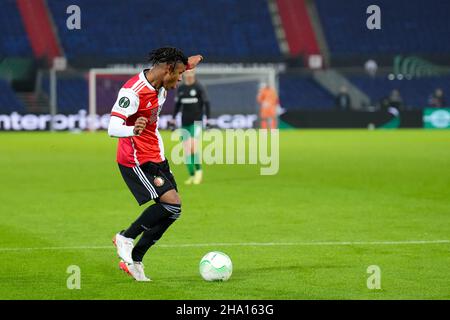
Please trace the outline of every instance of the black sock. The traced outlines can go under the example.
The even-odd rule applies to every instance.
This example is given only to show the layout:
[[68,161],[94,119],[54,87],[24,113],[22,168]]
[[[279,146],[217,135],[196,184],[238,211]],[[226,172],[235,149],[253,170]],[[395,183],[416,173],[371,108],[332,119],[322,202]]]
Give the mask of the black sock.
[[164,233],[176,219],[173,219],[169,217],[160,222],[157,226],[154,227],[149,230],[144,231],[143,235],[136,244],[132,252],[132,257],[133,261],[140,262],[142,261],[144,256],[149,249],[161,238]]
[[160,203],[156,203],[145,209],[138,219],[130,225],[130,227],[122,233],[123,236],[134,239],[142,233],[143,231],[148,230],[154,227],[162,220],[166,218],[173,213],[169,211]]

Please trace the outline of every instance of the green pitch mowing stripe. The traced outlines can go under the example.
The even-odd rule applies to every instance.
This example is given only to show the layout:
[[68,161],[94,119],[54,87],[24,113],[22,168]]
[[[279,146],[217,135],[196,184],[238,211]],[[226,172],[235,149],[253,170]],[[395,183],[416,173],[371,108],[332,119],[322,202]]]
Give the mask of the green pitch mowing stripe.
[[[280,133],[280,172],[274,176],[261,176],[258,165],[204,165],[204,184],[186,187],[182,181],[188,177],[185,165],[171,166],[178,182],[183,205],[183,214],[144,259],[147,274],[153,279],[152,283],[137,283],[118,269],[118,260],[111,243],[112,236],[138,216],[143,208],[137,205],[123,182],[114,159],[116,142],[104,133],[84,134],[57,133],[0,133],[0,265],[0,299],[450,299],[450,245],[447,240],[450,233],[450,136],[447,131],[402,130],[394,131],[336,130],[290,130]],[[203,282],[197,270],[201,257],[209,251],[223,251],[233,260],[233,276],[226,283]],[[73,264],[81,269],[81,290],[67,289],[68,269]],[[381,289],[368,289],[368,266],[378,266],[381,273]],[[168,157],[173,146],[166,131],[163,136]]]

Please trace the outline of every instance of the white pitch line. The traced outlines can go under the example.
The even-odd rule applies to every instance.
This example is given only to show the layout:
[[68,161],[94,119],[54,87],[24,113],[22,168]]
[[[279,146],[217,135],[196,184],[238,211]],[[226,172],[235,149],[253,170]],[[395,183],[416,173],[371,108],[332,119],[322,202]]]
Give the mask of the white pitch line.
[[[407,241],[352,241],[334,242],[330,241],[324,242],[269,242],[265,243],[259,242],[235,243],[203,243],[181,244],[164,244],[156,245],[157,247],[166,248],[206,247],[229,246],[260,246],[264,247],[271,246],[337,246],[360,245],[413,245],[436,244],[449,244],[450,240],[411,240]],[[21,251],[42,251],[49,250],[47,251],[57,250],[61,251],[80,250],[111,250],[115,248],[112,245],[108,246],[84,246],[50,247],[26,247],[22,248],[18,247],[10,248],[0,248],[0,252]]]

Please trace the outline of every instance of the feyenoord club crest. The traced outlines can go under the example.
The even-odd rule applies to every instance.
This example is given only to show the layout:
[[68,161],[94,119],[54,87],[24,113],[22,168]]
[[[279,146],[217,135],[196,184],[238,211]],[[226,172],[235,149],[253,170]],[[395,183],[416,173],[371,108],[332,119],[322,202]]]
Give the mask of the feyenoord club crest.
[[165,182],[163,178],[159,176],[156,176],[154,179],[154,184],[156,187],[160,187],[164,185]]

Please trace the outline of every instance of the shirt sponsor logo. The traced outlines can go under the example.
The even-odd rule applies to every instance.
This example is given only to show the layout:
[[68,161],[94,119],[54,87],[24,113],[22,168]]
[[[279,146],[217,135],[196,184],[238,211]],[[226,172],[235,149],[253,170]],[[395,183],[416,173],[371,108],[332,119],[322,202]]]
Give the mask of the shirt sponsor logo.
[[189,104],[198,103],[198,98],[196,97],[192,98],[182,98],[181,101],[182,104]]

